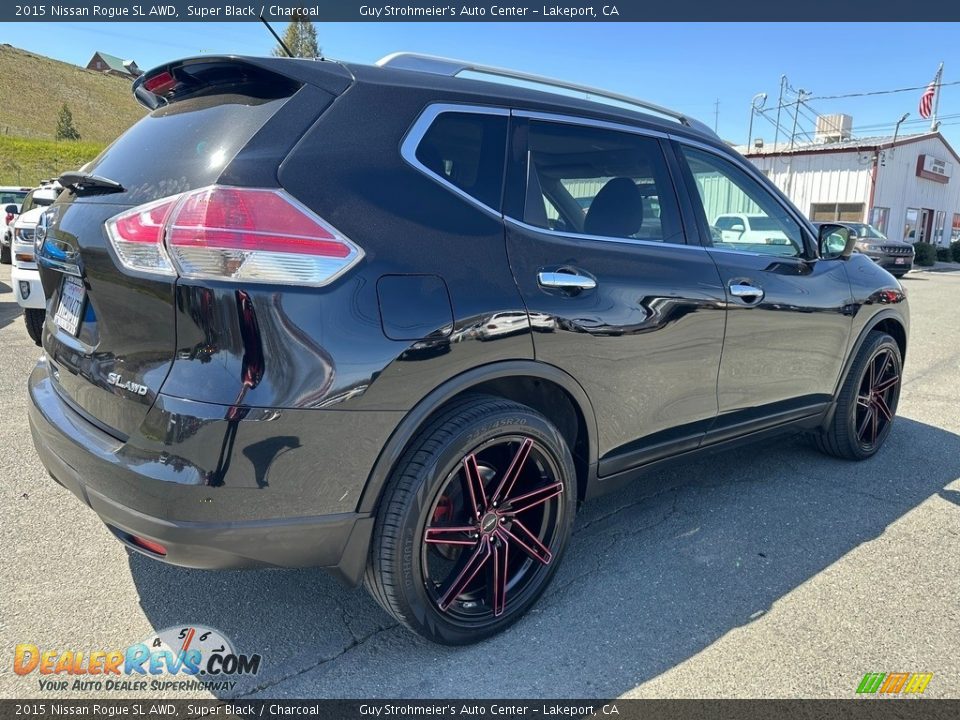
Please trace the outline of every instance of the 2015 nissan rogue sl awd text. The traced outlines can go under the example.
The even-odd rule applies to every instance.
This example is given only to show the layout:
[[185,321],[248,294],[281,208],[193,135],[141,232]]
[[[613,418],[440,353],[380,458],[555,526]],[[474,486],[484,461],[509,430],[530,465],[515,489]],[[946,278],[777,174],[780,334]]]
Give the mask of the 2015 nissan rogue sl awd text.
[[[530,75],[401,53],[372,66],[281,58],[201,57],[160,66],[135,81],[134,93],[151,111],[83,170],[61,177],[65,190],[42,218],[35,238],[47,308],[41,360],[29,379],[31,427],[37,451],[54,479],[78,495],[130,549],[175,564],[202,568],[323,566],[351,585],[363,582],[381,605],[408,627],[438,643],[469,643],[500,631],[519,618],[542,594],[564,553],[578,503],[690,453],[784,432],[808,431],[825,453],[862,460],[879,451],[895,419],[908,332],[908,306],[898,281],[853,248],[848,228],[827,224],[817,232],[771,183],[700,123],[649,103],[590,89],[591,96],[618,103],[573,98],[551,90],[561,82],[535,78],[546,90],[460,77],[464,70],[531,80]],[[733,213],[766,218],[776,242],[739,243],[718,233],[713,220]]]

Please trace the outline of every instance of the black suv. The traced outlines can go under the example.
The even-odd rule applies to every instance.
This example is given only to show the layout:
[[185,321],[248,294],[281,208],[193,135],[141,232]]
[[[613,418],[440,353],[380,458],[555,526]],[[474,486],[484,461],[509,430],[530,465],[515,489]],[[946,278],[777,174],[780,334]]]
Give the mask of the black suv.
[[[668,460],[781,432],[808,431],[824,451],[849,460],[872,457],[889,434],[897,405],[909,324],[904,292],[888,273],[851,249],[855,239],[843,226],[825,225],[819,232],[755,169],[700,123],[655,106],[592,89],[434,58],[398,54],[373,67],[309,60],[206,56],[155,68],[134,82],[135,96],[152,111],[82,171],[61,177],[66,189],[37,226],[37,251],[48,307],[42,359],[29,380],[31,428],[37,450],[51,475],[93,509],[128,549],[192,568],[323,566],[354,586],[362,581],[385,609],[413,630],[439,643],[469,643],[504,629],[531,607],[557,569],[580,501],[635,480]],[[732,212],[769,217],[767,240],[727,245],[711,222]],[[460,76],[470,69],[571,88],[613,104]]]

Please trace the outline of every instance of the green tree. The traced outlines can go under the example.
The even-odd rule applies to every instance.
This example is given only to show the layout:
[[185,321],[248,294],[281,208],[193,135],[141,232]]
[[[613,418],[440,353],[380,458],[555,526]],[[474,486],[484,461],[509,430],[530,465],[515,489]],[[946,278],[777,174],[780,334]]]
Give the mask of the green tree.
[[[319,57],[321,53],[317,41],[317,33],[313,22],[307,19],[308,15],[306,9],[301,8],[293,13],[282,38],[284,43],[295,57],[304,58],[312,58]],[[281,46],[277,45],[273,51],[273,56],[286,56],[287,54]]]
[[59,112],[56,131],[56,140],[81,140],[81,135],[74,125],[72,114],[66,103],[64,103]]

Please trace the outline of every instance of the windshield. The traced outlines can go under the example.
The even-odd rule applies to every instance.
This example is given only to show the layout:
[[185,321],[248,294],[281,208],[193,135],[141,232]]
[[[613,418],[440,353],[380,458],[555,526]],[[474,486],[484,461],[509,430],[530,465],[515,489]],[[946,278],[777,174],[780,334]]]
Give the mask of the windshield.
[[859,238],[887,240],[887,237],[873,226],[868,224],[857,224],[850,226],[857,231]]

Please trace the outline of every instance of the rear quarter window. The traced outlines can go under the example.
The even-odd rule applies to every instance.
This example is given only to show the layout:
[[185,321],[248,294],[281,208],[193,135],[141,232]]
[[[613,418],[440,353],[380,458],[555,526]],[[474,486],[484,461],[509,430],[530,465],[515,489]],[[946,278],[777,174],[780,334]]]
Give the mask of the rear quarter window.
[[483,204],[496,210],[500,210],[505,157],[507,122],[507,116],[477,113],[445,112],[437,116],[416,147],[415,158],[421,169],[454,186]]

